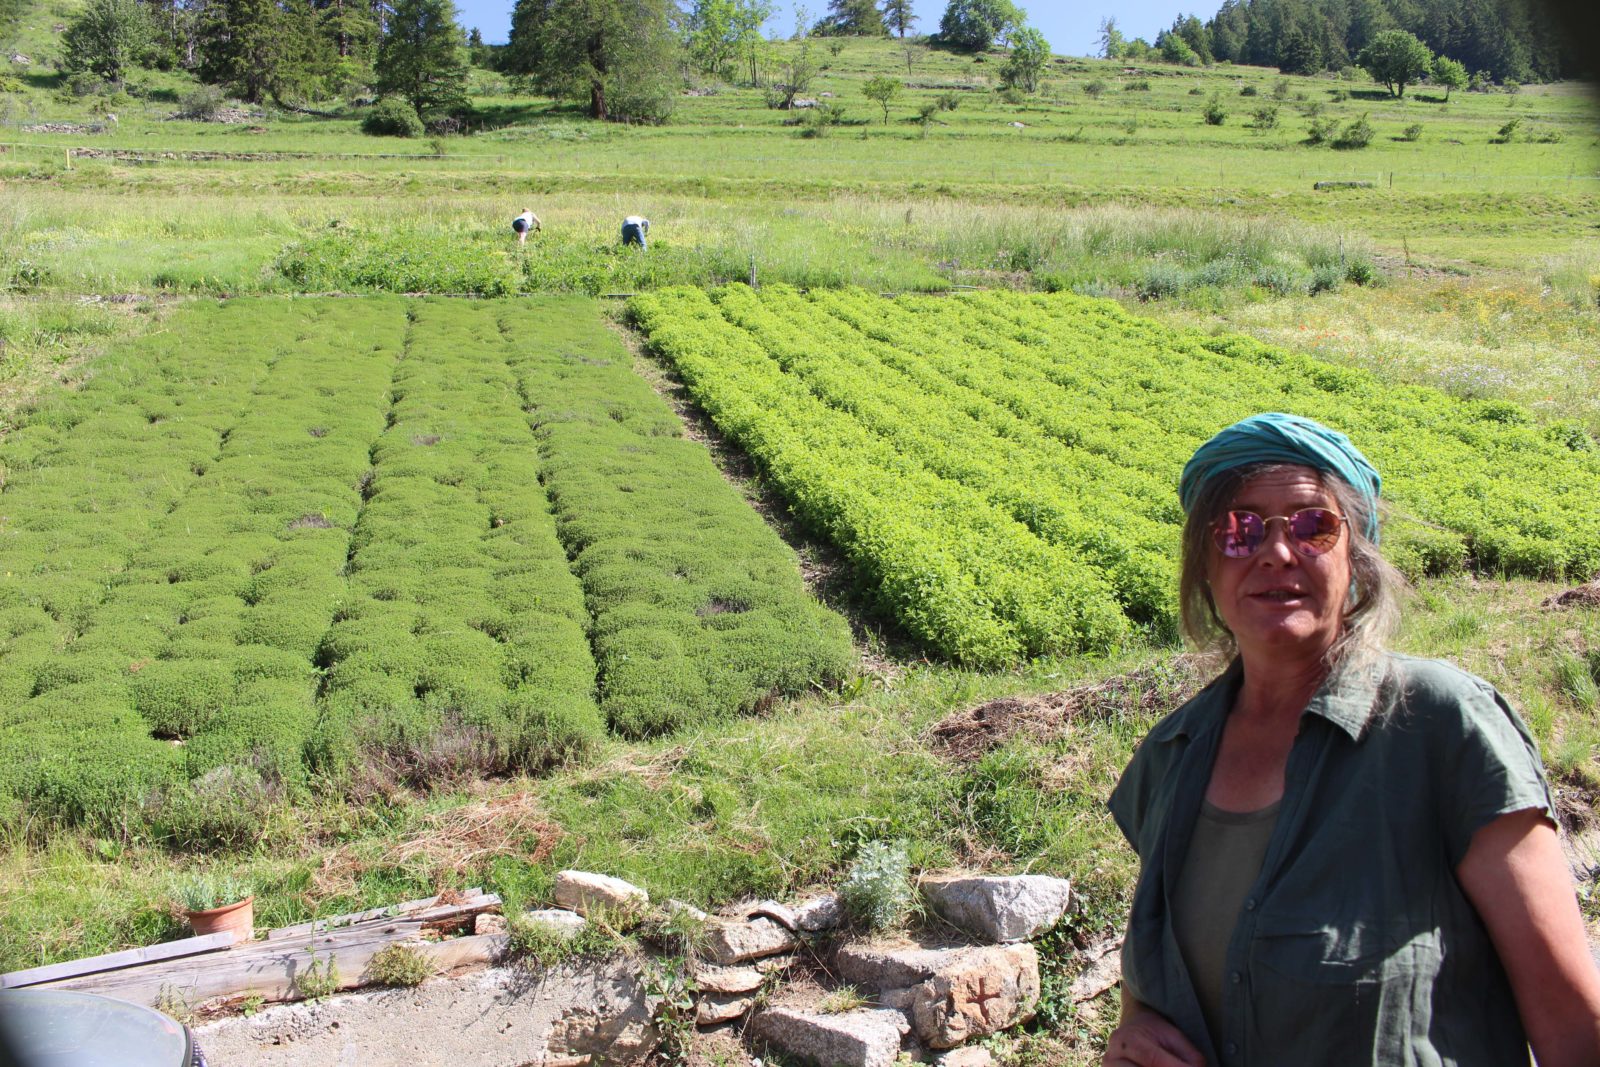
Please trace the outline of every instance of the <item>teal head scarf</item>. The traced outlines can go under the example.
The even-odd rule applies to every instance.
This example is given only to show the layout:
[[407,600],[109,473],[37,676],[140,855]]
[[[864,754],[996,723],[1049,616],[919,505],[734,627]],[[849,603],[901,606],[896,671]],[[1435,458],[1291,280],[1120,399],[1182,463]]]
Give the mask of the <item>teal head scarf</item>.
[[1185,513],[1190,512],[1203,490],[1217,475],[1248,465],[1260,463],[1285,463],[1301,465],[1335,475],[1354,488],[1364,501],[1367,517],[1363,533],[1375,544],[1379,537],[1376,503],[1381,489],[1381,477],[1375,468],[1344,434],[1303,417],[1284,413],[1265,413],[1243,419],[1216,434],[1196,451],[1184,468],[1179,485],[1180,500]]

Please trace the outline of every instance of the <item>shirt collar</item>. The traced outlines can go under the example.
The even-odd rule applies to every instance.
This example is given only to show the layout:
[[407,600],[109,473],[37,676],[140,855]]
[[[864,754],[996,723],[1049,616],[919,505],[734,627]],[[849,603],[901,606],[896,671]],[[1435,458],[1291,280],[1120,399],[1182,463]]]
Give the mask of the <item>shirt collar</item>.
[[[1365,666],[1343,668],[1333,671],[1314,695],[1302,714],[1316,714],[1343,730],[1353,740],[1359,741],[1373,714],[1387,670],[1386,661]],[[1184,736],[1192,739],[1219,725],[1232,705],[1243,678],[1242,662],[1236,657],[1226,669],[1191,701],[1158,724],[1149,734],[1151,740],[1163,742]]]

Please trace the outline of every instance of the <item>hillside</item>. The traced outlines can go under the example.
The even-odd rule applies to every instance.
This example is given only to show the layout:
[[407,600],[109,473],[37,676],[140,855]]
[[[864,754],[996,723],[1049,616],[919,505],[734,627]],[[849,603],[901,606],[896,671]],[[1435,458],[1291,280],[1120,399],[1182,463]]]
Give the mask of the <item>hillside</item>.
[[[1600,772],[1600,612],[1547,605],[1595,570],[1600,443],[1600,106],[1574,82],[1468,94],[1416,86],[1398,101],[1367,79],[1054,57],[1035,94],[999,91],[1000,53],[966,56],[893,41],[776,42],[769,75],[807,54],[819,67],[795,110],[770,107],[767,89],[702,78],[685,88],[663,126],[607,125],[476,69],[468,128],[407,139],[364,134],[365,91],[290,108],[217,99],[183,71],[134,73],[124,90],[76,93],[49,61],[12,66],[0,107],[0,678],[0,967],[24,966],[173,937],[172,875],[227,866],[255,882],[261,924],[282,924],[480,884],[517,906],[548,901],[556,869],[583,865],[707,907],[834,881],[867,842],[903,842],[914,865],[1071,876],[1079,903],[1044,961],[1054,998],[1031,1031],[996,1047],[1008,1065],[1096,1063],[1114,1009],[1082,1017],[1060,996],[1082,943],[1121,924],[1135,866],[1103,803],[1139,737],[1202,680],[1173,633],[1174,477],[1193,444],[1242,412],[1284,404],[1350,427],[1380,463],[1401,508],[1387,549],[1415,583],[1398,648],[1453,659],[1497,684],[1526,715],[1568,813],[1591,813]],[[22,40],[47,59],[58,8],[33,7]],[[618,222],[634,212],[651,218],[649,251],[619,247]],[[508,221],[531,206],[544,228],[518,247]],[[864,86],[885,75],[901,86],[885,113]],[[503,807],[517,817],[463,828],[467,814]]]

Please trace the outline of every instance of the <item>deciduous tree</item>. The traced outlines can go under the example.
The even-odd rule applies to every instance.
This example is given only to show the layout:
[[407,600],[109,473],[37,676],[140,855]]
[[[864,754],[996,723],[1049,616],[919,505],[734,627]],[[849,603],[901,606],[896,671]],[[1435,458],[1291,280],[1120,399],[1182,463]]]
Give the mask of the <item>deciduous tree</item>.
[[1011,39],[1011,53],[1001,71],[1003,85],[1017,87],[1028,93],[1036,92],[1040,78],[1050,59],[1050,47],[1042,33],[1035,28],[1028,27],[1016,30]]
[[1426,45],[1412,34],[1403,30],[1390,30],[1378,33],[1357,57],[1357,63],[1398,98],[1403,97],[1406,86],[1417,81],[1432,69],[1433,55]]
[[941,19],[937,40],[944,46],[964,51],[984,51],[1022,26],[1024,19],[1022,12],[1008,0],[950,0]]
[[378,50],[376,87],[381,95],[395,94],[407,100],[424,120],[465,108],[468,104],[466,89],[468,68],[464,34],[456,19],[452,0],[395,0]]
[[1108,59],[1117,59],[1122,57],[1126,44],[1125,37],[1117,26],[1115,18],[1104,18],[1100,24],[1097,46],[1100,55]]
[[1451,89],[1464,89],[1468,83],[1468,75],[1464,64],[1440,54],[1434,61],[1432,72],[1433,83],[1446,87],[1446,101],[1448,101]]
[[884,122],[888,124],[890,103],[900,95],[901,84],[897,79],[884,75],[879,75],[868,80],[864,85],[862,91],[867,98],[878,103],[883,110]]
[[65,53],[64,64],[69,71],[89,71],[113,83],[121,83],[128,67],[134,65],[151,40],[151,26],[145,11],[136,0],[91,0],[84,10],[69,24],[64,36]]
[[535,90],[559,97],[587,99],[592,118],[655,122],[664,120],[670,112],[678,86],[678,44],[673,22],[677,9],[671,0],[517,0],[513,10],[510,40],[506,50],[507,71],[524,76]]

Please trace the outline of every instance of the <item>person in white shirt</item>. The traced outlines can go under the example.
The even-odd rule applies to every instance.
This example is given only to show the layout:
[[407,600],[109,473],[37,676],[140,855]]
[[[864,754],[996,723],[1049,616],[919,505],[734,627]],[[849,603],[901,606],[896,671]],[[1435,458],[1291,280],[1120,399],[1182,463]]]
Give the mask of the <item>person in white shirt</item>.
[[623,221],[621,229],[621,237],[623,245],[637,244],[643,252],[647,247],[646,239],[649,231],[650,223],[648,219],[635,215],[628,215]]
[[525,243],[529,232],[542,229],[542,225],[539,219],[531,209],[526,209],[512,220],[512,229],[516,233],[519,246]]

